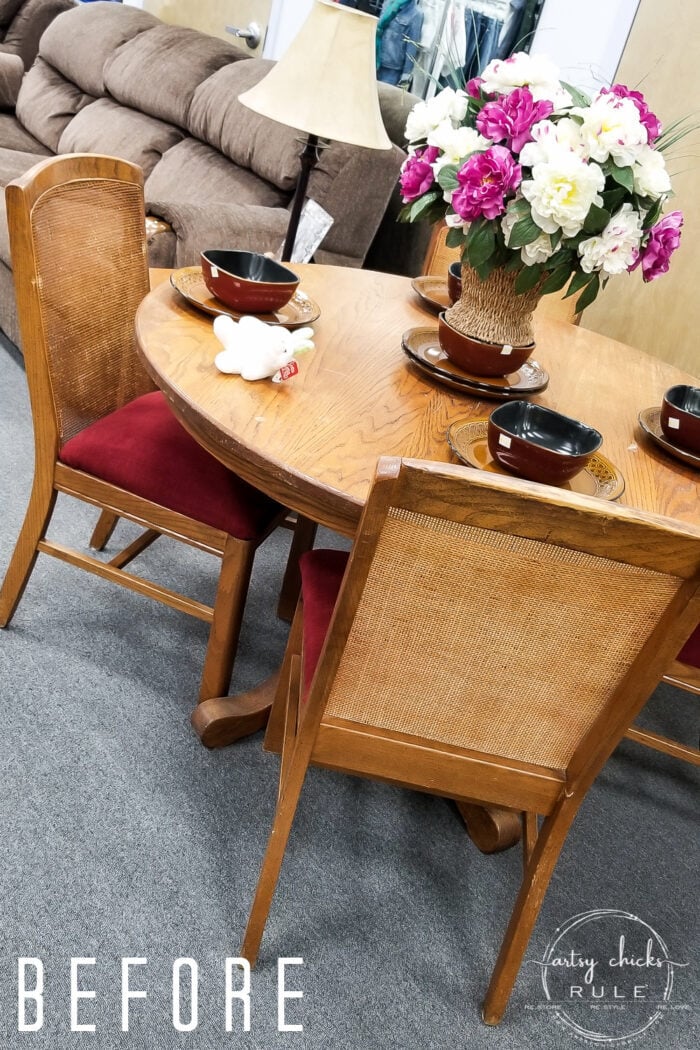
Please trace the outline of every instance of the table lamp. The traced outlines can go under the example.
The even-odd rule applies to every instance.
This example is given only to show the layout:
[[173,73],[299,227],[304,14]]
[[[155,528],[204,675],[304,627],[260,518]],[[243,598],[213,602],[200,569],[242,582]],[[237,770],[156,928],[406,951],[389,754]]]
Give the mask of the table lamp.
[[377,18],[328,0],[316,0],[308,17],[282,57],[256,86],[240,95],[239,101],[261,115],[306,133],[307,139],[300,157],[300,172],[291,207],[289,223],[282,254],[282,262],[291,258],[310,172],[316,162],[319,137],[375,149],[390,149],[392,145],[384,127],[377,94],[375,43]]

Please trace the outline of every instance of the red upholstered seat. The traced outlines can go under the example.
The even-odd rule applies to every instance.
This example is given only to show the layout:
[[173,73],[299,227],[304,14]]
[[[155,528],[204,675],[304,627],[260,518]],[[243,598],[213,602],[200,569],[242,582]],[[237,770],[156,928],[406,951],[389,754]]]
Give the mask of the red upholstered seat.
[[89,426],[65,444],[58,457],[65,464],[243,540],[254,539],[264,532],[281,509],[279,505],[229,471],[194,440],[175,418],[162,393],[158,391],[139,397]]
[[700,668],[700,625],[697,627],[684,646],[678,656],[678,660],[694,667]]
[[303,659],[303,676],[306,690],[311,683],[326,636],[349,556],[347,552],[335,550],[319,549],[306,552],[300,559],[304,624]]

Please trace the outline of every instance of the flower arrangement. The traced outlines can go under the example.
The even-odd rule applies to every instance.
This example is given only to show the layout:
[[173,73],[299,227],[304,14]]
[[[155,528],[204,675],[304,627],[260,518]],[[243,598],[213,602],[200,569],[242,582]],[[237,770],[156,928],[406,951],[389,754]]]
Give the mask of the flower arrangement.
[[663,152],[685,133],[681,120],[664,132],[641,93],[619,84],[603,89],[592,99],[560,80],[557,69],[547,57],[518,53],[505,60],[494,60],[463,89],[445,88],[431,99],[417,103],[408,116],[406,132],[410,152],[401,170],[402,222],[446,220],[448,246],[462,248],[462,258],[485,282],[496,268],[514,271],[514,292],[546,294],[569,286],[566,295],[578,294],[577,311],[589,306],[610,276],[640,268],[644,282],[653,280],[668,270],[670,257],[678,247],[683,219],[679,210],[661,216],[672,189]]

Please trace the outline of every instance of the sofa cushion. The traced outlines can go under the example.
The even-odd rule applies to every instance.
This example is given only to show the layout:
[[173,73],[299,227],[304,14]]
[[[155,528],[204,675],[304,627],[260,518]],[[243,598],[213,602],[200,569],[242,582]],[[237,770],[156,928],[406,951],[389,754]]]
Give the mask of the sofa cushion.
[[105,94],[103,72],[106,60],[118,47],[138,34],[162,23],[154,16],[138,8],[104,1],[78,5],[55,18],[43,34],[40,42],[39,55],[87,94],[98,98]]
[[[355,265],[361,265],[373,239],[397,181],[405,154],[398,146],[392,146],[390,150],[372,150],[333,141],[328,149],[321,150],[318,162],[311,171],[308,186],[308,196],[322,206],[333,218],[334,222],[322,243],[322,249],[355,260]],[[350,199],[353,203],[352,208],[347,207]],[[362,192],[358,193],[358,185],[362,185]]]
[[41,37],[48,26],[59,14],[74,7],[74,0],[23,0],[22,5],[8,26],[3,42],[3,48],[21,57],[25,69],[30,68],[37,54]]
[[216,150],[195,139],[187,137],[167,151],[148,177],[145,186],[146,201],[155,200],[224,202],[286,208],[288,197],[282,191],[250,172],[233,164]]
[[24,1],[25,0],[0,0],[0,26],[8,26],[10,22]]
[[177,267],[199,264],[201,251],[214,247],[225,247],[258,252],[277,252],[282,246],[289,223],[289,213],[286,209],[206,201],[165,201],[149,200],[148,209],[151,216],[158,217],[171,226],[176,236],[176,250],[173,265]]
[[62,134],[68,124],[79,111],[94,100],[42,59],[38,57],[33,66],[24,76],[16,104],[16,114],[25,129],[52,152],[58,152],[58,144]]
[[23,127],[12,113],[0,113],[0,150],[5,149],[9,151],[17,150],[23,152],[43,154],[50,152]]
[[227,42],[192,29],[162,24],[130,40],[108,57],[104,69],[104,86],[114,98],[130,107],[179,126],[186,127],[189,109],[196,87],[220,68],[247,56],[238,48]]
[[104,97],[95,101],[80,111],[68,125],[62,134],[58,146],[57,153],[101,153],[119,157],[140,165],[146,178],[165,152],[182,138],[182,130],[124,106]]
[[0,109],[14,112],[18,96],[25,70],[22,60],[19,56],[0,50]]
[[299,158],[302,148],[300,132],[259,115],[238,101],[238,95],[257,84],[273,65],[269,60],[251,59],[221,69],[197,88],[190,110],[188,125],[190,132],[197,138],[208,143],[242,167],[248,169],[279,188],[288,192],[294,190],[299,174]]

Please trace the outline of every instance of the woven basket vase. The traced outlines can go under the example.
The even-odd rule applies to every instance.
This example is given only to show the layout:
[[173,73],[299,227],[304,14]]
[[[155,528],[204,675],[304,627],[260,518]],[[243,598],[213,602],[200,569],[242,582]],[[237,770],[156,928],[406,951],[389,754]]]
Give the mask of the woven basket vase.
[[462,295],[446,313],[446,319],[451,326],[464,335],[500,345],[509,344],[517,348],[534,343],[532,314],[541,296],[537,286],[532,290],[519,294],[514,291],[516,273],[502,269],[495,269],[486,280],[481,280],[477,273],[467,265],[462,265]]

